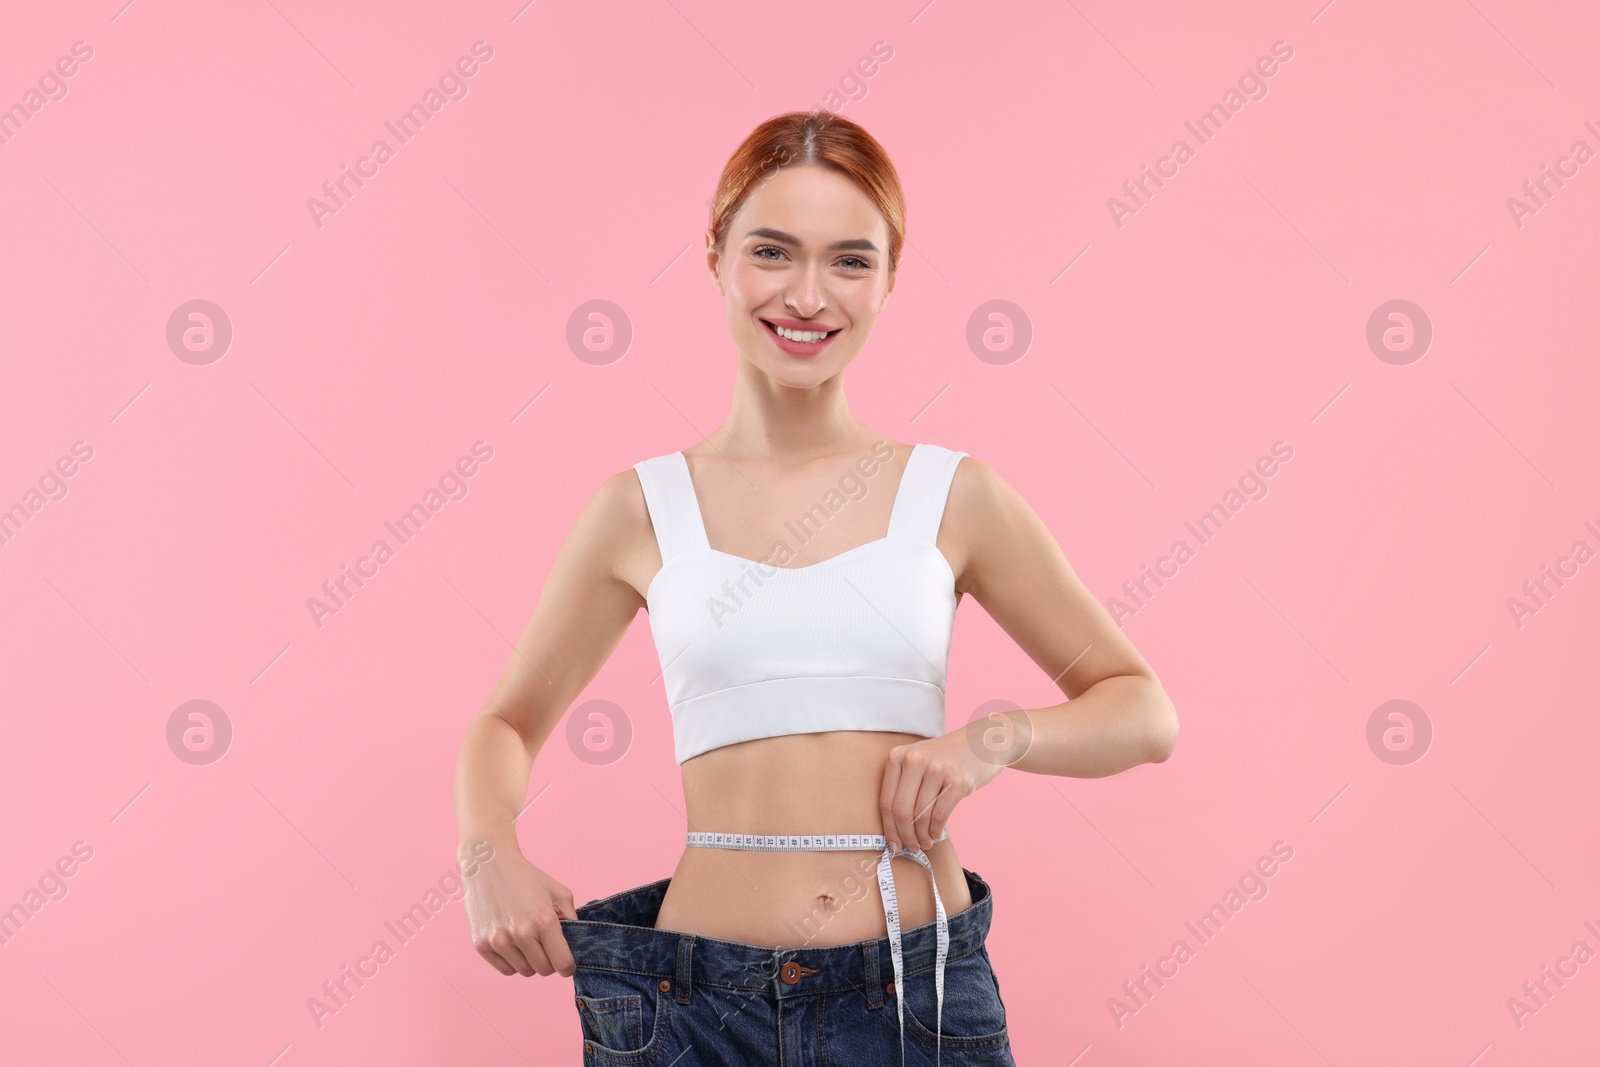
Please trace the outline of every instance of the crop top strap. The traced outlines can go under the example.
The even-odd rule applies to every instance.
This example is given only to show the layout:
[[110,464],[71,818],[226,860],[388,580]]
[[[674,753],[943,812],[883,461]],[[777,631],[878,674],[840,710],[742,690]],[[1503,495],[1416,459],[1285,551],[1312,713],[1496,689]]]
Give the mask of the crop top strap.
[[929,444],[922,444],[915,447],[907,462],[892,510],[888,533],[889,537],[909,537],[935,542],[941,524],[949,492],[958,463],[965,453]]
[[708,549],[709,545],[697,499],[686,461],[680,451],[639,461],[634,466],[644,493],[647,507],[664,565],[674,557],[689,552]]

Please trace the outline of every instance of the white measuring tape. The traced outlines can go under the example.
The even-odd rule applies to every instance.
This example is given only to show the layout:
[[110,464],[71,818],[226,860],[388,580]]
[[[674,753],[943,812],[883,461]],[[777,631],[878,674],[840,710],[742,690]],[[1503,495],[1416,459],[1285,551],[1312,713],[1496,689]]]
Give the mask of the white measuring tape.
[[[904,1062],[904,983],[902,977],[902,945],[898,906],[893,877],[891,859],[898,855],[908,856],[928,871],[933,887],[936,916],[936,1064],[939,1060],[938,1042],[941,1037],[944,976],[949,939],[947,918],[929,860],[921,849],[891,850],[884,835],[755,835],[691,831],[687,833],[688,846],[761,851],[804,851],[881,850],[882,854],[877,865],[877,877],[885,910],[896,991],[896,1002],[901,1038],[902,1066]],[[947,829],[935,842],[949,839]]]

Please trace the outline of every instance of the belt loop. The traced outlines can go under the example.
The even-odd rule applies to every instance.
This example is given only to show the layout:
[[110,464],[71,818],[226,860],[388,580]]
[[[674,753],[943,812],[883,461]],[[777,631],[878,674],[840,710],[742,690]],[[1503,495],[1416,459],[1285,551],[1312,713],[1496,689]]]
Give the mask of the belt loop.
[[689,1004],[692,991],[692,958],[695,935],[689,934],[682,934],[679,941],[677,967],[677,990],[676,999],[679,1004]]
[[866,980],[866,990],[869,1009],[877,1009],[884,1001],[884,987],[880,980],[878,944],[877,940],[870,940],[863,945]]

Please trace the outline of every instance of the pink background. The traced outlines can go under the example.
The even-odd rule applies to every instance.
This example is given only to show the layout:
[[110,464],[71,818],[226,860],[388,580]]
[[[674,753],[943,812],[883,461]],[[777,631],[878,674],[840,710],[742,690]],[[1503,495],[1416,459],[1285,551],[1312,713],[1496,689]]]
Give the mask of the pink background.
[[[1519,628],[1507,602],[1580,541],[1600,550],[1594,307],[1600,159],[1518,224],[1506,203],[1580,141],[1600,150],[1599,10],[1593,4],[1475,0],[1409,4],[930,4],[494,3],[339,8],[298,0],[239,5],[115,1],[28,6],[0,35],[0,104],[20,99],[80,39],[94,54],[0,151],[4,246],[0,325],[0,508],[20,503],[77,440],[94,453],[0,550],[2,907],[19,902],[78,840],[93,854],[0,950],[0,1061],[36,1064],[577,1063],[579,1034],[570,978],[503,978],[473,952],[459,900],[444,908],[320,1029],[306,1004],[446,874],[454,857],[453,768],[464,729],[494,683],[573,517],[600,480],[642,458],[687,447],[726,416],[735,354],[700,252],[707,202],[724,159],[755,124],[779,112],[835,103],[884,142],[906,183],[910,241],[895,298],[847,379],[852,410],[891,436],[969,451],[1018,487],[1103,602],[1184,537],[1197,552],[1125,626],[1177,702],[1183,733],[1172,760],[1096,781],[1008,773],[961,805],[953,829],[964,862],[995,886],[992,951],[1020,1064],[1551,1064],[1600,1056],[1600,962],[1590,961],[1519,1028],[1506,1003],[1580,941],[1600,952],[1593,675],[1600,566],[1591,560]],[[585,901],[670,874],[685,825],[657,659],[643,612],[582,700],[615,701],[634,735],[610,765],[582,762],[558,730],[534,765],[522,847]],[[1060,694],[970,600],[959,612],[948,695],[951,729],[991,699],[1038,708]],[[480,439],[494,451],[453,500],[320,628],[306,605]],[[188,700],[214,701],[234,731],[222,760],[193,766],[168,747],[168,720]],[[167,345],[168,318],[194,298],[220,305],[234,332],[223,358],[196,366]],[[1398,698],[1419,706],[1433,733],[1423,758],[1386,763],[1366,735],[1376,708]],[[383,130],[481,39],[494,53],[409,144]],[[1368,318],[1396,298],[1424,309],[1433,344],[1397,366],[1367,345]],[[1185,529],[1280,440],[1294,454],[1204,547]],[[1294,53],[1209,144],[1185,130],[1278,41]],[[1185,930],[1280,840],[1294,853],[1208,945]],[[581,360],[566,341],[574,311],[597,298],[617,304],[633,332],[630,347]],[[991,363],[968,346],[968,319],[996,298],[1019,306],[1033,342]],[[396,154],[320,229],[305,204],[382,136]],[[1181,137],[1196,154],[1120,228],[1106,204]],[[1195,956],[1119,1027],[1107,1002],[1183,937]],[[847,73],[881,40],[894,55],[852,83]]]

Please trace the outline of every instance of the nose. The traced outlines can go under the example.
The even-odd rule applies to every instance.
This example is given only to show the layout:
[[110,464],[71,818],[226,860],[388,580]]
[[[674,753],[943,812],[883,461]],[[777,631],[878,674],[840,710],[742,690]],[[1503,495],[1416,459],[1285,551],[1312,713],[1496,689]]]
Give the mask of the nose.
[[785,303],[794,309],[798,317],[809,318],[821,311],[826,305],[819,279],[820,266],[814,263],[806,266],[802,271],[799,279],[786,296]]

